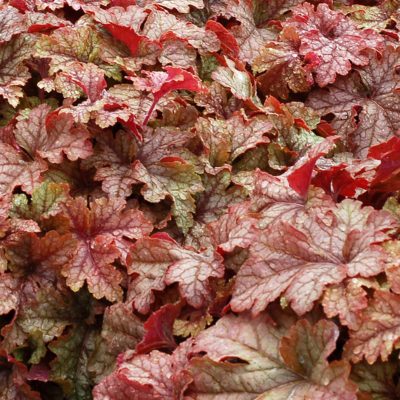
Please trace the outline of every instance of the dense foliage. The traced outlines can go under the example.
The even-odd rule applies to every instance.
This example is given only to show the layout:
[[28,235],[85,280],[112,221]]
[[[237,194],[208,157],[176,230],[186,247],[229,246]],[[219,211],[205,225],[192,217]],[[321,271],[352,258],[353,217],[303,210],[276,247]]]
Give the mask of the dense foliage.
[[400,0],[129,0],[0,0],[0,400],[212,400],[391,400],[400,398],[399,372],[400,324],[400,32]]

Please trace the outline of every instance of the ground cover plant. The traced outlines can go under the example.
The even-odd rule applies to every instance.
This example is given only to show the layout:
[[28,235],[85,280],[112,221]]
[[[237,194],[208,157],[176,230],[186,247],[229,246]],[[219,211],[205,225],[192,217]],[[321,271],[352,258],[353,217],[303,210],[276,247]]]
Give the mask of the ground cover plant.
[[400,2],[396,0],[314,0],[0,0],[0,400],[182,400],[387,400],[400,398],[399,372],[400,324]]

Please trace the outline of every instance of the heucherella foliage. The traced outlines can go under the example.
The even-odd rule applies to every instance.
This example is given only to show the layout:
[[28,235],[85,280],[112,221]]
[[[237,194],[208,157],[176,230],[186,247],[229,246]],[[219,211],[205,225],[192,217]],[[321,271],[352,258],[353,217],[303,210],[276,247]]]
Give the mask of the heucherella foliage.
[[400,0],[0,0],[0,400],[395,400],[400,394]]

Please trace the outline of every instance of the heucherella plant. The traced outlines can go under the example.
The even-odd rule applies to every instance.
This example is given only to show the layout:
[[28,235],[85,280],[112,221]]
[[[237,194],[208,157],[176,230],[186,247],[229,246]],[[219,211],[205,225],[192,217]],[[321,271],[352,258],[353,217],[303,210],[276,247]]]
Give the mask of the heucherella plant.
[[400,398],[400,0],[0,0],[0,400],[394,400]]

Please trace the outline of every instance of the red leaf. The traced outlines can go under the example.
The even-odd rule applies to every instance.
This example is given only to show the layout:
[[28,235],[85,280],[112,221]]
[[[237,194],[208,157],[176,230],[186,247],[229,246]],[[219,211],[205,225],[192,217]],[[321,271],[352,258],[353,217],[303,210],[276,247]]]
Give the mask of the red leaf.
[[217,36],[221,43],[221,48],[224,53],[229,56],[233,58],[237,58],[239,53],[240,49],[236,40],[232,33],[228,30],[221,24],[216,21],[212,20],[208,20],[206,24],[206,29],[214,32]]
[[307,153],[306,159],[300,161],[297,165],[297,169],[289,174],[287,179],[289,184],[300,196],[305,197],[308,191],[310,185],[312,173],[314,167],[317,160],[323,155],[327,154],[332,149],[337,138],[336,136],[331,136],[323,142],[315,147]]
[[137,56],[138,50],[140,46],[144,46],[154,43],[144,36],[137,34],[132,28],[118,25],[114,23],[108,23],[103,25],[115,38],[123,42],[129,48],[130,52],[133,57]]
[[173,325],[180,312],[181,308],[180,304],[166,304],[150,316],[144,325],[146,332],[141,342],[136,345],[136,353],[147,353],[153,350],[161,349],[168,350],[173,350],[177,345],[173,336]]

